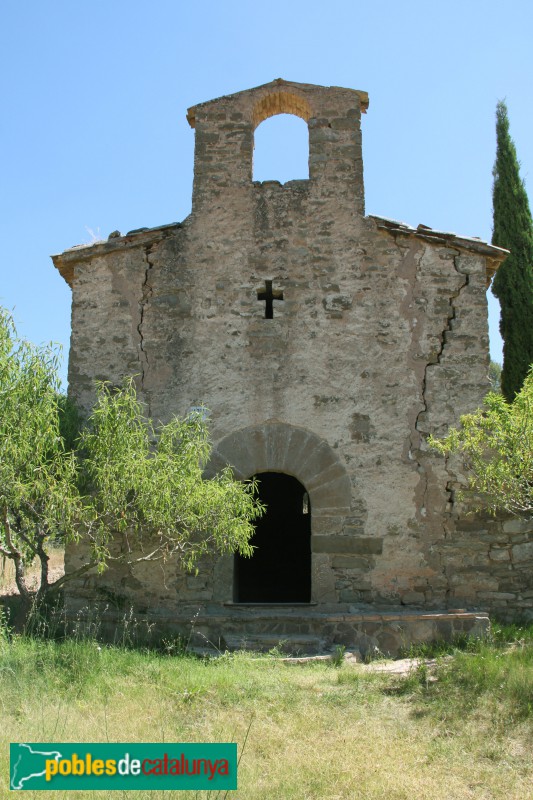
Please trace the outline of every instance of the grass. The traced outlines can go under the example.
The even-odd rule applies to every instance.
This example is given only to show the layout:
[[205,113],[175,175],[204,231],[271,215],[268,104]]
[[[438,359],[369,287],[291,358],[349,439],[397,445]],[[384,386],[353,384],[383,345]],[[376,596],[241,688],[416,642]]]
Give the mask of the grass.
[[[8,741],[237,741],[241,755],[238,792],[228,794],[243,800],[353,800],[454,800],[462,798],[520,800],[533,796],[533,633],[532,629],[497,630],[494,640],[455,651],[451,658],[439,657],[434,676],[423,665],[405,678],[373,673],[363,667],[320,663],[288,666],[276,657],[258,657],[248,653],[226,654],[214,660],[105,646],[91,640],[75,639],[59,642],[21,636],[0,640],[0,696],[4,745],[0,753],[0,796],[8,798]],[[164,792],[136,792],[136,798],[214,798],[216,793]],[[67,800],[65,792],[25,792],[28,798]],[[78,792],[75,799],[106,797],[105,792]],[[115,792],[117,799],[128,793]]]
[[480,703],[489,703],[495,715],[503,715],[512,724],[533,718],[533,634],[529,631],[524,637],[505,646],[482,642],[471,652],[460,652],[438,671],[438,686],[434,687],[433,693],[436,698],[441,694],[447,703],[455,701],[461,704],[462,714],[470,714],[478,708]]

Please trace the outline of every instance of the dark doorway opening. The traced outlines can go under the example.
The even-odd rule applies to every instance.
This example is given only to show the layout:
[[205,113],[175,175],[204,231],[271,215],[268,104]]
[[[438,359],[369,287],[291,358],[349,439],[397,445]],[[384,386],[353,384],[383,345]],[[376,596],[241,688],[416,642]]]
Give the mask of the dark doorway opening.
[[235,601],[247,603],[309,603],[311,598],[311,510],[308,496],[304,486],[294,477],[280,473],[266,472],[257,475],[260,501],[268,507],[265,513],[256,523],[256,531],[251,541],[255,549],[252,558],[245,558],[237,554],[235,558]]

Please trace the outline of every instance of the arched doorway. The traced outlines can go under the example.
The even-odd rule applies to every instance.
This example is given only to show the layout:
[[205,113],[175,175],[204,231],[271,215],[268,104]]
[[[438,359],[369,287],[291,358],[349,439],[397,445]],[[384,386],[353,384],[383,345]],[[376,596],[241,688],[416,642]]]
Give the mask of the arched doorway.
[[266,514],[256,522],[256,532],[251,543],[256,549],[251,559],[235,555],[235,601],[247,603],[309,603],[311,598],[311,510],[308,495],[304,486],[293,476],[275,472],[257,473],[260,500],[267,506]]

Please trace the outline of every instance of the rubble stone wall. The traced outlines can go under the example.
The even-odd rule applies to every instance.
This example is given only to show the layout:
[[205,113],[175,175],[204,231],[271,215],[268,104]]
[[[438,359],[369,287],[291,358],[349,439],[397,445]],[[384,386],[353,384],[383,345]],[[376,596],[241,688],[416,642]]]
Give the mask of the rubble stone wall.
[[[209,408],[214,449],[211,469],[230,462],[242,479],[266,470],[292,473],[310,493],[312,520],[312,600],[321,607],[493,608],[503,615],[532,610],[533,531],[515,521],[482,519],[466,515],[455,498],[462,479],[457,467],[427,449],[427,433],[442,434],[463,414],[478,407],[488,389],[487,281],[504,254],[480,241],[364,215],[360,118],[368,103],[365,92],[278,82],[196,106],[188,115],[197,135],[192,213],[184,222],[114,237],[105,243],[70,250],[54,259],[73,289],[70,393],[88,409],[94,396],[94,378],[119,382],[123,375],[137,374],[139,393],[153,419],[165,421],[203,404]],[[222,604],[233,599],[233,559],[225,557],[203,564],[199,575],[185,575],[174,566],[139,565],[133,573],[108,571],[102,578],[86,577],[70,590],[74,603],[83,602],[103,589],[163,614],[182,604]],[[309,181],[252,183],[253,129],[266,117],[286,111],[300,115],[309,125]],[[273,318],[265,318],[266,303],[258,297],[271,281]],[[81,562],[82,549],[68,551],[67,569]]]

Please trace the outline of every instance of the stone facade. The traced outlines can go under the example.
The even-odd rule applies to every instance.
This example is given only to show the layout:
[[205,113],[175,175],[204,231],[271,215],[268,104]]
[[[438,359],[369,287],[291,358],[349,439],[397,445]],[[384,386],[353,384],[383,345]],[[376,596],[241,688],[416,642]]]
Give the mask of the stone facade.
[[[53,258],[56,266],[72,288],[72,334],[69,369],[70,393],[86,408],[92,403],[94,378],[118,382],[126,374],[138,375],[138,390],[152,417],[164,421],[199,405],[209,407],[214,448],[209,472],[229,462],[242,479],[269,472],[295,476],[308,494],[311,519],[310,614],[346,614],[385,609],[483,609],[513,615],[533,608],[533,544],[531,530],[515,521],[465,516],[454,495],[462,479],[457,465],[427,450],[426,435],[441,434],[463,414],[479,406],[488,388],[488,340],[486,287],[506,252],[475,239],[365,215],[360,120],[369,103],[365,92],[279,81],[198,105],[187,112],[196,137],[192,213],[184,222],[112,235],[107,242],[73,248]],[[114,572],[75,583],[70,590],[71,608],[108,591],[152,618],[171,623],[199,612],[206,619],[239,613],[234,558],[225,556],[203,564],[199,575],[185,575],[174,565],[140,565],[134,573]],[[252,182],[253,130],[267,117],[280,113],[297,114],[309,127],[309,181]],[[74,569],[83,555],[74,548],[67,554],[67,569]]]

